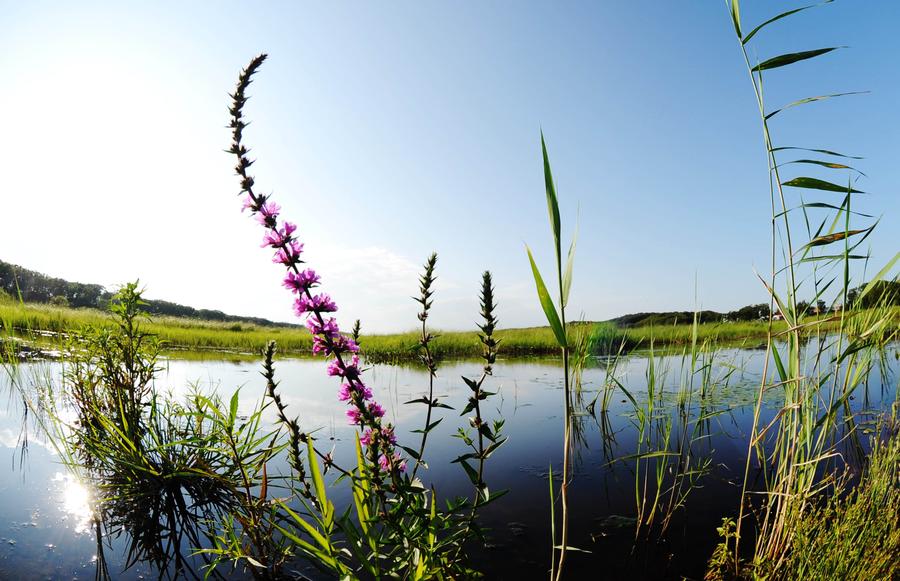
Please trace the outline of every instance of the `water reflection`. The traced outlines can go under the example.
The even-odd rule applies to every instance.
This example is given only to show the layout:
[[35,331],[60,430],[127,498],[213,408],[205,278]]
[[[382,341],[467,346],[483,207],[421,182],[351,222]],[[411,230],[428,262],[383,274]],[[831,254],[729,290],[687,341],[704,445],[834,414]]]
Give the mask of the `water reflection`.
[[[625,357],[611,368],[607,359],[587,362],[573,420],[579,460],[571,489],[574,517],[571,538],[594,555],[572,557],[573,574],[590,572],[600,560],[666,562],[675,569],[694,575],[716,541],[715,528],[723,515],[736,511],[739,495],[736,476],[742,474],[754,398],[759,382],[765,351],[724,350],[713,363],[699,362],[693,370],[680,356],[660,357],[655,371],[659,389],[652,394],[648,388],[649,359],[642,355]],[[558,475],[563,412],[561,370],[553,360],[499,361],[494,374],[498,395],[491,413],[506,418],[505,433],[511,440],[491,460],[486,477],[494,490],[509,489],[509,494],[484,512],[492,542],[476,556],[491,576],[540,570],[549,558],[548,541],[549,509],[547,475],[550,464]],[[108,568],[115,578],[134,579],[167,565],[161,560],[154,569],[141,562],[124,571],[139,555],[129,554],[129,543],[151,525],[152,511],[125,503],[118,526],[121,537],[104,535],[92,518],[90,492],[62,470],[50,450],[40,448],[30,455],[25,472],[0,474],[0,517],[6,522],[35,522],[38,534],[29,535],[18,529],[0,536],[16,540],[11,563],[20,568],[53,545],[52,563],[73,568],[108,558]],[[326,376],[321,360],[281,360],[277,367],[282,397],[308,430],[316,430],[325,451],[333,445],[336,463],[353,465],[353,430],[345,424],[344,407],[335,397],[337,385]],[[671,438],[658,440],[650,451],[670,453],[662,488],[680,510],[664,520],[671,535],[654,546],[652,554],[632,553],[637,508],[634,499],[635,461],[614,461],[636,453],[639,429],[636,407],[645,407],[650,399],[657,404],[649,418],[656,422],[669,417],[670,426],[655,424],[653,434],[670,434]],[[210,361],[170,361],[154,383],[155,389],[182,400],[193,388],[228,398],[239,386],[238,413],[245,418],[259,404],[264,388],[257,363]],[[403,406],[427,390],[426,375],[414,367],[375,366],[369,373],[369,383],[387,403],[401,440],[412,441],[424,418],[419,406]],[[429,468],[421,473],[427,483],[434,483],[446,498],[467,491],[471,485],[463,473],[448,462],[460,454],[460,441],[450,437],[464,421],[448,410],[443,423],[429,440]],[[898,368],[894,358],[884,373],[877,370],[852,402],[854,411],[876,411],[892,400],[896,385],[886,378]],[[469,391],[458,377],[476,374],[478,362],[444,362],[434,391],[460,410]],[[9,397],[6,410],[0,410],[0,462],[11,460],[21,443],[22,398]],[[18,370],[22,387],[59,377],[59,364],[25,364]],[[50,506],[58,508],[71,530],[57,531],[59,523],[47,518]],[[350,499],[346,489],[336,488],[333,498],[338,506]],[[180,551],[188,553],[205,539],[184,539]],[[272,461],[269,474],[287,473],[286,463]],[[778,410],[774,403],[763,410],[763,422],[769,422]],[[40,519],[21,514],[22,507],[45,513]],[[655,461],[640,467],[639,475],[654,473]],[[683,491],[698,484],[703,493],[684,496]],[[202,576],[202,562],[184,565]],[[263,420],[274,423],[274,412],[266,410]],[[690,481],[702,465],[702,481]],[[0,567],[0,578],[16,570]],[[30,442],[43,442],[33,429]],[[142,513],[149,521],[136,527]],[[40,486],[44,477],[51,486]]]

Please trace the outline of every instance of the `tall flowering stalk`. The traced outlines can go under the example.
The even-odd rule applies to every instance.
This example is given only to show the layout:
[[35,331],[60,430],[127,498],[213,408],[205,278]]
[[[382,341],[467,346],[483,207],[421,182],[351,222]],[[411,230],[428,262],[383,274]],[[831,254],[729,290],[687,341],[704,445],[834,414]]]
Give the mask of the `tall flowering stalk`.
[[[342,380],[337,399],[347,403],[346,415],[351,424],[358,426],[362,433],[360,440],[367,449],[367,458],[390,477],[395,487],[399,484],[399,473],[405,470],[405,462],[395,450],[396,441],[392,425],[383,423],[384,409],[373,397],[372,391],[362,380],[358,345],[355,339],[342,333],[332,314],[337,311],[337,306],[328,294],[315,291],[320,285],[320,277],[313,269],[300,267],[305,263],[301,258],[304,246],[296,237],[297,225],[280,219],[281,207],[267,196],[254,191],[254,178],[247,172],[253,163],[248,157],[249,151],[242,143],[243,131],[247,125],[243,118],[242,110],[247,101],[246,90],[256,72],[268,56],[263,54],[255,58],[241,73],[234,93],[230,110],[233,141],[229,152],[235,155],[238,161],[235,170],[240,179],[243,210],[248,210],[264,230],[262,246],[273,249],[273,263],[281,264],[287,270],[282,285],[294,295],[294,313],[304,321],[313,338],[312,352],[330,359],[326,373]],[[381,476],[376,474],[377,486],[381,486]]]
[[[254,190],[254,178],[247,172],[252,164],[242,140],[245,124],[242,111],[247,100],[246,89],[267,56],[259,55],[241,72],[230,110],[233,142],[229,151],[237,157],[236,173],[240,179],[243,205],[264,229],[262,246],[272,249],[274,262],[285,267],[284,286],[294,295],[294,312],[304,320],[313,338],[312,353],[328,357],[327,373],[341,380],[337,398],[347,403],[346,417],[359,429],[356,445],[357,467],[349,472],[335,465],[330,455],[317,450],[308,434],[301,431],[297,420],[290,420],[276,391],[272,361],[274,346],[268,348],[266,364],[267,393],[276,405],[278,417],[290,435],[289,458],[302,485],[297,491],[313,510],[298,515],[285,502],[277,501],[276,526],[292,541],[295,550],[318,566],[342,579],[362,572],[364,578],[471,578],[475,573],[465,565],[462,547],[473,535],[472,518],[459,517],[462,505],[449,505],[446,511],[438,509],[437,492],[425,488],[412,476],[405,473],[406,463],[397,450],[402,449],[420,465],[427,435],[440,421],[430,421],[432,407],[450,407],[436,400],[431,382],[427,399],[429,414],[419,451],[397,445],[393,426],[383,421],[385,412],[363,381],[359,357],[359,321],[349,335],[342,333],[333,315],[338,308],[329,295],[319,292],[320,276],[302,261],[303,245],[296,235],[297,225],[280,219],[281,208],[272,200]],[[436,255],[430,257],[420,284],[422,336],[420,346],[433,382],[437,366],[428,346],[433,337],[425,326],[431,304]],[[332,468],[351,481],[356,519],[347,511],[340,517],[328,497],[320,468],[320,459],[326,470]],[[470,458],[478,458],[480,463],[503,442],[497,439],[502,420],[490,430],[480,421],[480,409],[472,426],[479,427],[479,442]],[[486,296],[481,307],[487,313],[483,330],[487,364],[484,374],[489,374],[495,351],[492,291],[488,276]],[[463,463],[481,493],[474,506],[479,507],[500,495],[488,493],[479,473]],[[480,390],[480,382],[471,382],[476,402],[492,394]],[[299,461],[303,442],[306,446],[308,468]],[[235,544],[226,550],[240,559],[240,544]],[[334,532],[340,532],[339,541],[332,542]],[[288,524],[297,534],[283,528]]]
[[422,309],[417,315],[421,325],[421,333],[418,344],[419,358],[428,371],[429,375],[429,386],[428,396],[406,403],[424,403],[427,407],[425,426],[421,431],[421,440],[419,449],[414,457],[416,461],[412,471],[412,478],[415,478],[417,472],[422,463],[428,435],[443,419],[431,422],[434,406],[450,407],[440,404],[434,396],[434,381],[437,371],[437,364],[430,348],[430,343],[436,337],[428,331],[426,324],[432,303],[433,292],[432,287],[435,280],[434,270],[437,262],[437,253],[431,253],[424,266],[424,271],[420,278],[420,297],[413,299],[421,305]]

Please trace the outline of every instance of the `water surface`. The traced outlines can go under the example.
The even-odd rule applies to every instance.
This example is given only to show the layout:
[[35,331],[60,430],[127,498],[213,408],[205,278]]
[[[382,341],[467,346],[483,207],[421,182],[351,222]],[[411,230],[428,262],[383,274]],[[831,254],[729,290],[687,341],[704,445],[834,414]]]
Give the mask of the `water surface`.
[[[704,564],[717,541],[715,530],[723,517],[736,514],[755,399],[766,351],[733,349],[716,352],[704,382],[701,371],[690,373],[691,362],[679,356],[656,357],[652,363],[664,389],[657,418],[672,417],[670,443],[689,442],[692,461],[704,466],[702,477],[688,489],[684,506],[675,511],[665,535],[635,545],[635,459],[638,435],[633,404],[622,390],[614,391],[605,414],[599,401],[589,407],[607,381],[607,362],[593,359],[585,371],[576,420],[575,470],[570,490],[572,545],[591,553],[571,553],[568,564],[571,578],[680,578],[702,578]],[[88,506],[90,493],[68,474],[23,401],[32,386],[59,381],[60,363],[22,363],[15,372],[16,389],[6,373],[0,380],[0,461],[8,467],[0,472],[0,578],[35,579],[81,579],[94,577],[99,552]],[[499,361],[484,388],[498,392],[482,410],[487,419],[504,417],[507,442],[487,463],[485,479],[492,490],[508,490],[508,494],[484,510],[484,522],[491,532],[487,546],[471,548],[477,564],[491,578],[545,578],[550,556],[549,468],[558,476],[561,469],[564,421],[562,368],[552,359]],[[338,465],[352,466],[354,434],[344,417],[345,406],[335,398],[338,382],[325,374],[322,360],[282,359],[276,365],[279,389],[290,413],[297,414],[304,430],[313,431],[324,451],[332,448]],[[156,382],[156,389],[181,399],[192,390],[215,391],[226,398],[240,388],[240,414],[249,414],[260,403],[265,385],[257,362],[169,360]],[[369,369],[367,381],[386,408],[403,444],[418,449],[418,435],[408,433],[424,424],[424,406],[403,404],[427,393],[427,374],[417,367],[379,365]],[[444,498],[472,493],[469,481],[459,465],[449,462],[466,451],[463,442],[451,435],[468,422],[457,411],[435,410],[445,421],[429,435],[427,454],[428,467],[419,473]],[[459,376],[476,377],[482,372],[478,362],[459,361],[442,363],[434,392],[460,411],[470,391]],[[881,410],[895,398],[896,374],[885,377],[876,368],[871,379],[853,398],[854,410]],[[647,401],[647,355],[632,355],[620,360],[614,375],[640,405]],[[103,554],[113,578],[138,579],[159,575],[143,562],[125,570],[124,539],[105,539]],[[332,496],[338,506],[347,501],[347,490],[338,487]],[[763,422],[774,416],[777,400],[764,405]],[[896,371],[897,359],[890,357],[887,364]],[[297,567],[313,577],[311,569]]]

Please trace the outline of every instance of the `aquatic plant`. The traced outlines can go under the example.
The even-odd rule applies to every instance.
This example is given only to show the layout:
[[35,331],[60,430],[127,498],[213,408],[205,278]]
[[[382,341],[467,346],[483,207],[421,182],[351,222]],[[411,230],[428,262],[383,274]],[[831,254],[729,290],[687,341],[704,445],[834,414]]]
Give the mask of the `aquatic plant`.
[[[427,490],[415,474],[426,465],[424,457],[428,436],[441,420],[431,421],[433,409],[445,406],[433,394],[433,381],[438,367],[430,348],[433,337],[425,326],[432,302],[436,254],[430,255],[420,280],[421,332],[417,345],[420,358],[429,373],[429,395],[409,403],[424,403],[428,408],[418,450],[398,445],[393,425],[384,421],[385,409],[375,401],[373,391],[362,381],[358,321],[352,337],[342,333],[333,314],[338,307],[327,294],[314,292],[320,285],[320,276],[310,268],[301,268],[303,245],[295,235],[296,225],[280,220],[280,207],[267,196],[254,191],[254,178],[247,172],[252,164],[242,140],[246,122],[242,119],[247,87],[267,56],[259,55],[241,72],[230,111],[233,142],[229,151],[237,157],[236,172],[240,179],[243,205],[264,228],[263,246],[273,249],[273,261],[285,267],[284,286],[295,295],[294,312],[304,320],[313,337],[312,352],[329,358],[327,373],[342,380],[337,397],[348,404],[347,417],[359,429],[356,436],[357,466],[349,470],[338,466],[330,456],[317,450],[312,436],[302,431],[297,420],[289,418],[275,388],[270,349],[266,365],[269,397],[276,405],[279,421],[288,428],[290,457],[299,496],[306,512],[297,514],[287,503],[278,502],[282,516],[276,526],[302,555],[324,570],[343,578],[351,574],[421,578],[472,575],[463,558],[463,546],[477,530],[474,511],[500,495],[489,493],[482,479],[483,463],[503,441],[497,433],[503,422],[496,422],[492,432],[483,420],[477,404],[491,394],[480,389],[496,356],[491,278],[486,272],[482,289],[482,313],[485,319],[480,340],[485,347],[486,371],[479,382],[464,379],[472,389],[475,405],[464,410],[463,415],[476,407],[476,417],[470,421],[478,431],[476,452],[479,468],[476,473],[463,458],[459,460],[477,488],[469,517],[462,516],[467,504],[465,500],[450,502],[445,510],[438,510],[436,490]],[[323,480],[319,460],[326,471],[335,469],[352,488],[356,519],[337,515]],[[409,475],[406,460],[398,450],[406,452],[415,463]],[[225,555],[229,545],[222,543],[218,548]],[[305,447],[307,466],[299,459]],[[485,448],[484,437],[493,442]],[[335,541],[337,532],[343,541]]]
[[[541,139],[545,187],[551,231],[553,238],[553,249],[556,260],[556,279],[558,294],[558,308],[554,303],[530,249],[526,244],[526,249],[535,283],[539,301],[561,352],[563,363],[565,415],[562,480],[560,490],[561,514],[560,542],[557,547],[554,537],[552,551],[550,579],[561,579],[564,568],[566,554],[569,549],[568,540],[569,522],[568,499],[568,489],[570,477],[570,468],[572,401],[572,380],[569,367],[570,347],[567,336],[565,308],[568,303],[572,280],[575,251],[577,239],[577,229],[570,244],[565,265],[562,261],[561,238],[561,222],[557,194],[543,133]],[[559,562],[556,561],[556,550],[559,550]]]
[[[494,291],[491,273],[486,270],[482,276],[480,299],[481,315],[484,322],[478,326],[480,330],[479,339],[482,344],[483,372],[477,380],[462,376],[463,380],[471,392],[466,405],[459,415],[464,416],[474,411],[475,415],[468,418],[469,426],[475,430],[476,436],[472,437],[470,431],[464,428],[459,428],[457,435],[472,451],[459,456],[452,461],[461,465],[475,488],[475,496],[467,523],[467,527],[474,527],[474,532],[483,538],[483,534],[477,526],[475,518],[479,508],[501,497],[506,491],[491,492],[485,480],[485,464],[492,454],[506,442],[506,438],[502,436],[503,419],[494,420],[492,424],[487,421],[481,408],[490,397],[497,393],[484,390],[485,380],[492,375],[499,342],[493,335],[498,322],[494,314],[495,306],[493,295]],[[469,465],[470,460],[477,462],[477,469]]]
[[[141,293],[136,283],[128,283],[114,297],[110,305],[117,328],[85,329],[79,340],[70,347],[60,391],[55,394],[51,385],[45,386],[43,395],[51,440],[67,467],[94,492],[97,542],[101,548],[103,537],[127,536],[126,569],[139,562],[149,562],[163,575],[196,576],[188,555],[203,544],[208,522],[216,522],[240,505],[241,500],[235,492],[242,486],[259,486],[259,464],[278,452],[277,448],[259,449],[258,442],[274,440],[275,434],[260,432],[261,407],[239,426],[236,420],[238,391],[227,407],[213,395],[194,394],[182,405],[158,394],[152,384],[158,370],[159,341],[142,330]],[[98,576],[106,576],[105,561],[98,562]],[[255,475],[248,480],[248,466],[256,463]]]
[[[860,227],[850,225],[863,217],[852,203],[862,191],[855,188],[861,172],[848,164],[859,158],[816,147],[775,146],[769,121],[793,108],[858,93],[846,92],[803,98],[773,110],[764,103],[763,80],[770,70],[802,64],[842,48],[828,47],[779,55],[754,64],[749,57],[748,44],[769,26],[819,5],[806,6],[780,13],[747,32],[743,29],[739,0],[731,0],[727,4],[757,104],[769,170],[771,217],[771,272],[767,280],[761,279],[771,297],[770,322],[766,363],[755,407],[753,425],[744,472],[743,497],[735,527],[733,561],[736,574],[741,574],[740,549],[748,508],[758,508],[758,525],[752,567],[778,577],[791,553],[797,527],[818,495],[833,486],[839,461],[838,443],[847,435],[854,442],[855,422],[849,406],[850,397],[870,369],[869,361],[880,347],[870,336],[847,340],[855,316],[850,299],[852,262],[868,259],[859,249],[878,223]],[[831,303],[841,302],[841,310],[823,318],[809,318],[807,305],[798,296],[811,286],[812,303],[829,304],[826,293],[833,284],[837,291]],[[759,425],[764,394],[774,389],[783,395],[781,408],[769,425]],[[762,506],[754,505],[750,485],[753,458],[757,459],[765,485]],[[798,202],[790,201],[789,190],[842,195],[840,204],[824,200],[808,201],[801,192]],[[846,171],[846,185],[808,175],[805,170],[817,168],[824,172]],[[873,325],[884,328],[892,318],[886,311],[876,312]],[[818,329],[808,354],[803,338],[810,328]],[[777,312],[789,327],[779,333],[772,322]],[[897,262],[898,254],[868,285],[874,284]],[[829,320],[837,323],[836,333],[830,335],[820,325]],[[784,175],[794,168],[805,168],[801,174],[789,179]],[[795,241],[804,230],[808,240],[798,247]]]

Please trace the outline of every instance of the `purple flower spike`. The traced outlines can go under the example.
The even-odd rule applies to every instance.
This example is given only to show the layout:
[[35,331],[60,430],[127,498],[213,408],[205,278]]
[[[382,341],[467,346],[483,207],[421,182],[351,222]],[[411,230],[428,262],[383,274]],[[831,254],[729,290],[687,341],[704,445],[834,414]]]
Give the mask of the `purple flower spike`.
[[287,274],[283,282],[283,286],[296,294],[303,294],[319,282],[320,278],[312,269],[308,269],[296,273],[290,270]]
[[280,232],[272,230],[265,232],[261,246],[262,247],[270,246],[273,247],[278,247],[284,243],[284,239]]
[[291,267],[300,262],[299,256],[303,250],[303,245],[294,240],[289,241],[284,247],[278,248],[273,257],[273,262],[283,264],[286,266]]
[[259,207],[258,212],[257,221],[264,226],[274,227],[275,221],[280,212],[281,208],[276,202],[265,202]]
[[358,409],[354,408],[350,408],[345,412],[351,425],[358,425],[361,423],[362,415]]
[[306,326],[313,335],[324,335],[330,338],[335,339],[340,336],[338,326],[335,318],[331,317],[321,323],[317,317],[312,317],[307,320]]
[[386,472],[390,470],[392,463],[401,472],[405,472],[406,468],[406,462],[401,460],[399,453],[394,452],[390,460],[387,455],[383,454],[379,457],[379,465],[382,470]]
[[381,405],[376,402],[371,402],[368,407],[368,409],[372,416],[379,418],[385,416],[385,410]]
[[[345,336],[338,333],[330,334],[324,332],[321,334],[316,334],[313,339],[313,353],[317,355],[320,354],[327,356],[349,352],[358,354],[359,348],[355,341]],[[310,318],[308,322],[314,319]]]
[[359,441],[372,450],[372,457],[377,457],[382,470],[393,472],[405,470],[406,464],[394,449],[396,438],[393,425],[382,426],[385,409],[373,399],[373,391],[362,382],[358,345],[354,339],[341,333],[336,319],[325,314],[337,312],[337,306],[327,293],[312,294],[312,289],[320,284],[320,276],[312,269],[299,270],[304,245],[294,237],[297,227],[293,222],[279,221],[281,207],[267,196],[253,192],[254,180],[246,171],[252,163],[246,156],[248,150],[241,142],[241,132],[246,125],[239,112],[245,100],[243,91],[256,67],[263,61],[260,57],[245,73],[235,97],[235,106],[232,112],[232,122],[234,141],[230,150],[238,156],[237,174],[240,178],[242,193],[242,211],[249,210],[265,229],[261,246],[273,248],[273,262],[284,265],[287,272],[281,284],[294,295],[294,312],[306,321],[306,325],[313,336],[313,352],[331,357],[327,367],[327,374],[342,379],[337,399],[348,403],[346,415],[351,424],[359,426],[362,433]]
[[328,294],[324,294],[313,295],[310,297],[302,296],[295,301],[294,310],[298,316],[313,312],[318,313],[333,312],[337,311],[337,307]]
[[358,381],[360,371],[358,366],[359,364],[359,358],[357,355],[353,355],[349,364],[345,363],[338,359],[335,359],[330,362],[327,369],[328,374],[332,376],[344,377],[349,381]]

